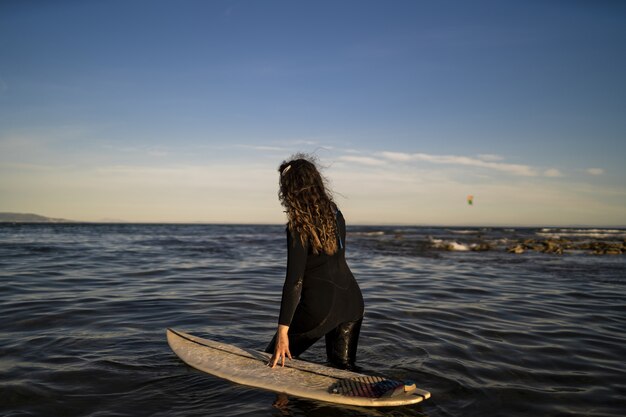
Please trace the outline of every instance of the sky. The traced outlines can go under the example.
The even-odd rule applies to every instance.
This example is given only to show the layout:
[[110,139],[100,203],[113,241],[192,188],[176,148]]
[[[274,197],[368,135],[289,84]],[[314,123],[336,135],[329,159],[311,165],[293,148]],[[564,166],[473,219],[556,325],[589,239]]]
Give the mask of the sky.
[[86,221],[257,223],[279,224],[286,218],[277,198],[279,164],[298,151],[314,154],[349,224],[445,225],[456,226],[626,226],[626,3],[618,1],[426,1],[188,1],[59,1],[1,0],[0,5],[0,212],[19,212]]

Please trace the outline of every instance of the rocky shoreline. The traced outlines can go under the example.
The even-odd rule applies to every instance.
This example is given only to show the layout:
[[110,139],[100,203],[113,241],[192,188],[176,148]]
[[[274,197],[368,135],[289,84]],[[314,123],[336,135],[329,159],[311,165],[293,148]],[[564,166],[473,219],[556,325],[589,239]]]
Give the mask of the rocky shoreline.
[[567,253],[580,252],[589,253],[595,255],[621,255],[626,253],[626,239],[619,241],[587,241],[576,241],[564,238],[548,238],[544,239],[525,239],[514,242],[507,241],[506,243],[481,241],[465,244],[458,243],[457,241],[439,241],[433,240],[433,248],[449,251],[477,251],[504,250],[509,253],[516,254],[523,254],[527,252],[536,252],[550,254],[561,255]]
[[561,255],[562,254],[569,251],[580,251],[589,252],[596,255],[620,255],[626,253],[626,240],[619,242],[593,241],[576,242],[561,238],[562,239],[547,239],[543,240],[527,239],[507,248],[507,252],[517,254],[521,254],[527,251],[531,251]]

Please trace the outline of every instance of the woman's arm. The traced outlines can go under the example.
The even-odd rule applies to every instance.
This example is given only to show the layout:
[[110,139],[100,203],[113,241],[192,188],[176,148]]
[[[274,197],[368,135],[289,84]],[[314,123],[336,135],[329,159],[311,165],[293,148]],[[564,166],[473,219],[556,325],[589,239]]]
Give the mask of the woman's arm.
[[287,233],[288,255],[286,276],[282,294],[281,304],[275,349],[269,364],[274,368],[281,358],[283,367],[285,362],[285,357],[292,358],[289,348],[288,330],[300,298],[306,264],[308,248],[302,244],[299,235],[292,236],[288,229]]
[[293,236],[287,230],[288,255],[286,277],[283,287],[279,320],[279,325],[290,326],[294,314],[300,298],[306,264],[308,248],[302,244],[299,235]]

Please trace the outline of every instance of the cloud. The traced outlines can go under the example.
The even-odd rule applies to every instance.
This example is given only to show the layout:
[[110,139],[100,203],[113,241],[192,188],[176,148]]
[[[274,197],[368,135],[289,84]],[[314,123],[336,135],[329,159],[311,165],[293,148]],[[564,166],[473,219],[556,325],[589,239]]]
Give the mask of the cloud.
[[563,175],[558,169],[552,168],[550,169],[546,169],[548,170],[544,171],[544,176],[549,177],[562,177]]
[[[314,153],[320,150],[332,150],[335,148],[331,145],[323,145],[320,141],[305,139],[284,139],[282,140],[274,140],[270,143],[266,145],[242,144],[229,145],[238,148],[249,149],[262,152],[294,152],[299,148],[309,148],[316,147],[308,152]],[[306,151],[307,149],[301,150]]]
[[491,159],[495,156],[491,155],[485,159],[473,157],[450,155],[434,155],[422,153],[415,153],[381,152],[384,157],[393,161],[403,162],[414,161],[422,161],[439,164],[458,165],[479,167],[498,171],[519,176],[538,176],[537,170],[529,165],[495,162]]
[[[274,186],[275,180],[274,167],[250,163],[244,166],[240,164],[182,165],[152,166],[115,165],[95,167],[83,175],[90,175],[93,181],[98,181],[101,185],[105,184],[116,187],[142,187],[165,188],[169,187],[180,188],[215,189],[246,190]],[[79,178],[78,182],[83,183],[85,178]]]
[[346,162],[352,162],[364,165],[373,166],[378,166],[385,165],[387,161],[366,156],[359,156],[345,155],[338,158],[338,160]]
[[604,169],[600,168],[588,168],[586,171],[587,173],[591,175],[598,176],[602,175],[605,173]]
[[394,152],[383,152],[382,155],[388,159],[399,162],[407,162],[412,160],[412,155],[410,154]]
[[504,159],[504,158],[498,155],[490,154],[481,154],[477,156],[484,161],[500,161]]
[[159,148],[156,148],[148,150],[148,156],[161,157],[167,156],[171,153],[167,151],[167,150]]
[[265,146],[253,145],[239,144],[241,145],[236,145],[236,147],[244,148],[259,151],[280,152],[286,152],[289,150],[288,149],[284,147],[272,146]]
[[105,151],[114,152],[120,154],[127,154],[135,156],[164,157],[172,155],[174,153],[175,149],[166,146],[158,145],[151,146],[143,145],[126,145],[110,143],[105,143],[100,146],[100,148]]

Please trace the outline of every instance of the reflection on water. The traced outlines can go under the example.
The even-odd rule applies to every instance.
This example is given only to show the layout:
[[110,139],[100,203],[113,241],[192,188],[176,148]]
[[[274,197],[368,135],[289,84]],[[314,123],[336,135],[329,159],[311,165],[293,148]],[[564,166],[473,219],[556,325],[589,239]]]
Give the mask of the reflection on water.
[[[545,234],[560,234],[577,243],[587,239],[620,243],[626,235],[621,229],[488,229],[353,227],[348,230],[347,258],[363,290],[367,310],[359,347],[359,365],[367,372],[416,381],[433,396],[422,405],[385,409],[350,408],[294,398],[277,398],[276,394],[237,386],[188,368],[173,355],[165,340],[165,327],[176,327],[202,336],[257,349],[263,348],[275,329],[286,256],[283,226],[140,225],[55,225],[0,225],[0,264],[2,317],[0,347],[0,412],[4,415],[51,415],[274,416],[378,416],[567,415],[622,416],[626,403],[626,372],[623,365],[626,324],[626,265],[625,256],[595,256],[588,253],[553,254],[530,252],[519,255],[496,249],[485,251],[446,251],[432,244],[437,240],[467,245],[480,241],[503,242],[545,238]],[[326,359],[322,342],[303,355],[303,359],[322,362]]]

